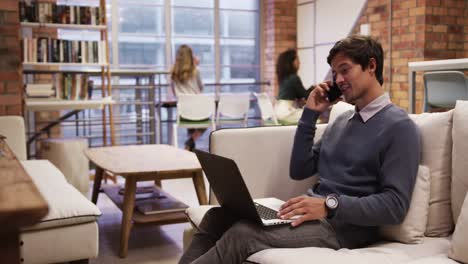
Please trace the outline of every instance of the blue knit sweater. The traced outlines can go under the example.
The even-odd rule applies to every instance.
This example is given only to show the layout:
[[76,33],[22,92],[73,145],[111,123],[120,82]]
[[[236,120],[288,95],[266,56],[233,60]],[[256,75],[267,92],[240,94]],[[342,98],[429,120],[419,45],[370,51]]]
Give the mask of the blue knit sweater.
[[402,222],[408,210],[420,160],[421,145],[419,130],[406,112],[392,104],[389,104],[364,123],[360,115],[351,110],[340,115],[335,122],[327,127],[320,141],[313,143],[315,135],[316,123],[319,113],[306,108],[299,123],[295,137],[291,160],[290,172],[291,178],[298,180],[306,178],[318,173],[319,179],[319,185],[312,187],[313,192],[325,196],[332,193],[338,195],[339,206],[334,217],[328,221],[334,226],[341,246],[351,248],[360,247],[378,240],[377,227],[382,225],[397,224]]

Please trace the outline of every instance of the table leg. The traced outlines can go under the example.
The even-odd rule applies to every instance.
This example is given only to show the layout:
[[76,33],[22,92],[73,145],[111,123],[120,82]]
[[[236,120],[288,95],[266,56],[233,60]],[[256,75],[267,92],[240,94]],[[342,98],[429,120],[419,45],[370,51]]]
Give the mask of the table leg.
[[6,230],[6,232],[0,232],[1,239],[0,240],[0,263],[22,263],[23,261],[20,256],[20,248],[19,230]]
[[123,212],[121,228],[121,238],[119,254],[120,258],[126,258],[128,251],[128,242],[132,225],[132,219],[135,202],[136,182],[134,178],[130,177],[125,179],[125,189],[123,205]]
[[193,172],[193,177],[192,177],[194,185],[198,200],[200,205],[204,205],[208,204],[206,193],[205,185],[202,171],[198,171],[200,172]]
[[161,182],[161,180],[159,179],[155,179],[154,181],[156,186],[160,188],[162,187]]
[[102,177],[103,179],[104,170],[101,168],[97,166],[96,165],[96,170],[95,172],[93,188],[92,197],[92,202],[97,205],[97,201],[99,193],[101,187]]

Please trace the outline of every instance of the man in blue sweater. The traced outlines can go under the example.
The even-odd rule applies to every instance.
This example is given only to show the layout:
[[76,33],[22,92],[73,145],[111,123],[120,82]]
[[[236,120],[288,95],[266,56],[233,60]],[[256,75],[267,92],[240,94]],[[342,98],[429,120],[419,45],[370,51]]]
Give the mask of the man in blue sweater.
[[306,178],[318,173],[319,179],[318,183],[310,188],[307,195],[290,199],[281,208],[279,216],[285,220],[297,216],[290,226],[286,225],[265,228],[253,223],[237,219],[222,208],[211,209],[204,217],[190,246],[181,259],[179,263],[241,263],[250,255],[263,249],[304,247],[353,248],[365,246],[378,240],[378,227],[382,225],[397,224],[402,222],[408,210],[420,159],[420,136],[417,127],[409,118],[406,112],[391,103],[389,97],[382,88],[383,52],[381,45],[370,37],[352,36],[337,42],[331,50],[327,59],[332,68],[334,77],[346,101],[355,105],[355,110],[346,112],[339,116],[334,123],[328,126],[320,141],[314,144],[317,117],[335,102],[329,102],[327,96],[331,83],[325,82],[318,85],[309,96],[295,136],[291,159],[290,173],[292,178],[298,180]]

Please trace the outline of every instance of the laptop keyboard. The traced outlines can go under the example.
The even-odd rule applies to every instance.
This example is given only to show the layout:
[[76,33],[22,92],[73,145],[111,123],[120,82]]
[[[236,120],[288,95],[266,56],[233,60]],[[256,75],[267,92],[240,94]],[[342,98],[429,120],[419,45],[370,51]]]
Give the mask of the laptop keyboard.
[[255,203],[256,209],[259,215],[262,219],[269,220],[274,219],[278,219],[277,213],[279,212],[264,206],[257,203]]

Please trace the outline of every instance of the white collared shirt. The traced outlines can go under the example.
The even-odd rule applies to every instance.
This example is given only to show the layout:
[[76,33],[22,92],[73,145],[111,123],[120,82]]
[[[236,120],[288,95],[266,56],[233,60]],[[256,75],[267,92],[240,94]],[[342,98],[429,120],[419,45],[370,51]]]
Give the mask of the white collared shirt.
[[358,112],[356,107],[354,113],[349,119],[353,118],[355,114],[359,114],[361,117],[364,123],[366,122],[386,106],[392,103],[388,94],[389,93],[384,93],[384,94],[375,99]]

